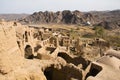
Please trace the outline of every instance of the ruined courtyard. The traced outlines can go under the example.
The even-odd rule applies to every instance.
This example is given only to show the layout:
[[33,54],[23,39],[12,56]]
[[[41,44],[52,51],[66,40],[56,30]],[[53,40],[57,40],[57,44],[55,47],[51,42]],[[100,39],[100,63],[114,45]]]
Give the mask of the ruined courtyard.
[[119,80],[120,78],[120,51],[119,49],[115,50],[113,50],[108,42],[102,39],[98,38],[92,39],[88,38],[76,37],[73,35],[72,37],[70,36],[71,28],[70,29],[50,27],[43,26],[39,27],[35,25],[23,25],[17,22],[13,22],[1,21],[0,24],[0,80]]

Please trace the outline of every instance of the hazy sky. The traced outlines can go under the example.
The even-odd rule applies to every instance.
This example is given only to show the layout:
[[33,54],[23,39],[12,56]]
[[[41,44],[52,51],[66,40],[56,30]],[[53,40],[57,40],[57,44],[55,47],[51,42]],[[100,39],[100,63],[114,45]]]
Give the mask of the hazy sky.
[[69,10],[73,10],[71,11],[75,10],[86,11],[91,11],[95,10],[99,11],[104,10],[109,10],[120,9],[120,0],[0,0],[0,13],[31,13],[41,11],[46,11],[46,10],[50,11],[54,11]]

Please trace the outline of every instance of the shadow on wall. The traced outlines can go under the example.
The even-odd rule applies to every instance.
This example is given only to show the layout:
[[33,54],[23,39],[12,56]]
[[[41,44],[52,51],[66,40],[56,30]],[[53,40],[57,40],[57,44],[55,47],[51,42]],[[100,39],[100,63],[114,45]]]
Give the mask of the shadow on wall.
[[38,46],[34,47],[34,52],[36,52],[41,48],[43,47],[40,45],[36,45]]
[[58,56],[61,57],[66,60],[67,63],[72,63],[77,66],[80,64],[82,64],[84,71],[90,63],[90,61],[86,60],[80,56],[78,57],[72,58],[66,53],[60,52],[59,51]]
[[101,70],[102,72],[102,67],[98,65],[92,63],[90,69],[85,78],[85,80],[90,76],[94,76],[93,77],[97,75]]
[[52,54],[55,50],[57,48],[47,47],[46,50],[51,52],[49,53]]

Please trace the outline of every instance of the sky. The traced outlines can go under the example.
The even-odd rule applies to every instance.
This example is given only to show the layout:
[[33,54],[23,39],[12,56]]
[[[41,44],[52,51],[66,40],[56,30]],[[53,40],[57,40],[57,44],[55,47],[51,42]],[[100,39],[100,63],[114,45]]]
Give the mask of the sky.
[[84,11],[98,11],[111,10],[120,9],[120,0],[0,0],[0,13],[30,13],[30,14],[35,12],[44,11],[58,11],[69,10],[73,11],[75,10]]

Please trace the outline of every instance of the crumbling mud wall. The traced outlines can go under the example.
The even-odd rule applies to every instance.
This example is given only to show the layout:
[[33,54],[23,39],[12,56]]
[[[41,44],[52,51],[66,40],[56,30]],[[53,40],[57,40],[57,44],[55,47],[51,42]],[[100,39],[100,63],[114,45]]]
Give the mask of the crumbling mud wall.
[[38,66],[34,66],[38,64],[40,64],[35,62],[37,61],[29,62],[28,59],[25,59],[22,54],[19,47],[18,47],[16,35],[15,26],[13,26],[13,22],[3,22],[1,23],[0,24],[0,80],[46,80],[45,76],[43,74],[43,72],[42,72],[40,67]]
[[[16,38],[16,34],[15,29],[12,25],[12,22],[11,24],[10,22],[11,25],[3,24],[0,25],[0,43],[1,49],[0,47],[0,52],[4,52],[3,53],[8,51],[12,49],[12,48],[16,48],[16,50],[18,50],[18,46],[16,40],[17,42]],[[12,54],[12,51],[11,52]],[[14,52],[14,51],[13,50],[13,52]],[[10,53],[10,52],[9,51],[9,53]]]
[[16,34],[15,29],[12,23],[11,22],[7,23],[3,22],[5,23],[1,23],[0,26],[0,73],[2,74],[6,74],[15,68],[14,67],[14,66],[22,64],[18,62],[22,60],[17,56],[21,56],[21,53],[19,49],[18,45],[16,41],[17,41],[16,38]]
[[71,58],[73,57],[71,57],[66,53],[59,52],[58,55],[58,57],[62,57],[64,59],[66,59],[64,60],[68,63],[71,63],[77,66],[81,64],[82,64],[82,69],[86,69],[90,62],[91,61],[86,60],[80,56],[78,57]]
[[33,33],[34,29],[32,28],[27,27],[29,26],[18,24],[20,23],[16,23],[15,27],[14,25],[16,32],[17,42],[19,47],[22,54],[22,56],[23,56],[28,59],[31,59],[35,51],[36,49],[37,51],[37,47],[34,43],[33,38]]

